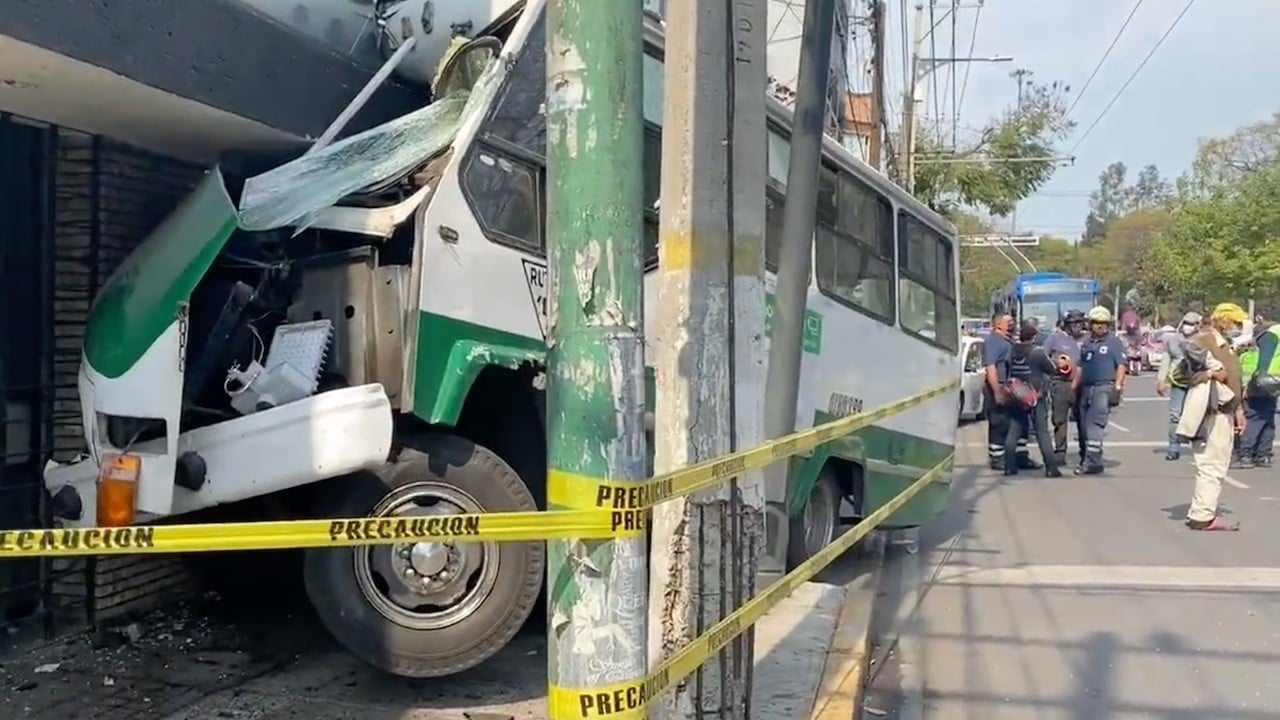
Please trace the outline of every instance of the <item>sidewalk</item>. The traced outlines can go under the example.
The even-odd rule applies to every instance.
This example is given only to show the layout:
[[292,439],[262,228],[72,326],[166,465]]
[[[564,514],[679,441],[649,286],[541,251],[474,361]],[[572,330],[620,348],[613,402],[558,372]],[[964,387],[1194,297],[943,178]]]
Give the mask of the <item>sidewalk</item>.
[[[74,638],[3,663],[0,676],[7,690],[0,704],[0,716],[10,720],[130,720],[143,717],[175,720],[538,720],[545,718],[545,643],[539,628],[527,628],[503,653],[482,667],[458,677],[435,681],[411,681],[386,676],[351,658],[334,645],[307,606],[296,597],[281,602],[279,593],[259,590],[249,598],[206,597],[197,603],[154,615],[100,638],[96,648],[89,638]],[[852,599],[844,584],[807,583],[758,623],[755,646],[756,666],[752,717],[773,720],[808,720],[820,692],[848,692],[847,674],[847,655],[835,654],[823,679],[838,620],[859,614],[849,612],[845,599]],[[852,554],[830,569],[831,581],[846,584],[865,574],[867,561]],[[871,604],[863,577],[859,599]]]

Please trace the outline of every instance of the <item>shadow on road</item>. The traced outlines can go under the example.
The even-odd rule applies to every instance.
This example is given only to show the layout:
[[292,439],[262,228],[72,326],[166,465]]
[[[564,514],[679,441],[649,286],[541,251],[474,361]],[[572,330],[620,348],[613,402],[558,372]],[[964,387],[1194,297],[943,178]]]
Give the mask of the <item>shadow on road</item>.
[[[933,720],[1018,720],[1029,717],[1067,717],[1079,720],[1118,720],[1122,718],[1257,720],[1275,717],[1270,677],[1280,658],[1266,643],[1277,631],[1276,602],[1280,589],[1212,589],[1176,586],[1097,585],[1088,579],[1088,563],[1102,566],[1124,556],[1123,542],[1179,544],[1183,534],[1164,536],[1161,521],[1124,535],[1123,528],[1097,526],[1099,517],[1088,512],[1100,502],[1120,503],[1105,515],[1104,524],[1128,513],[1150,513],[1156,506],[1129,508],[1116,490],[1168,481],[1159,476],[1044,479],[998,476],[983,467],[980,447],[957,468],[951,507],[920,534],[918,583],[890,589],[875,609],[879,628],[869,701],[879,717]],[[1062,584],[986,581],[994,570],[1016,571],[1041,563],[1080,570],[1082,579]],[[885,581],[908,564],[908,556],[896,552],[886,563]],[[1186,504],[1161,508],[1171,521],[1185,518]],[[1135,466],[1142,450],[1120,456]],[[1194,558],[1199,549],[1189,546],[1179,558]]]

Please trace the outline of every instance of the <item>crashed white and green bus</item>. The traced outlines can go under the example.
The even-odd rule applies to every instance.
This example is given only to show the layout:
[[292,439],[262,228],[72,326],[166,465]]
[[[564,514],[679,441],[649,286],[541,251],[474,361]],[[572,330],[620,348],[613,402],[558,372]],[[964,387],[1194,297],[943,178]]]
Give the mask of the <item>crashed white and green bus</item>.
[[[492,19],[442,65],[435,101],[414,114],[287,161],[265,157],[212,169],[190,197],[129,257],[104,287],[89,316],[79,382],[88,457],[45,474],[57,516],[67,527],[119,526],[160,521],[216,506],[270,495],[288,502],[293,518],[374,516],[426,524],[442,513],[535,510],[545,503],[545,249],[544,0],[529,0]],[[806,427],[956,381],[960,374],[955,230],[938,216],[829,140],[824,145],[812,282],[808,297],[797,426]],[[481,663],[508,643],[538,603],[546,568],[543,544],[441,541],[301,551],[306,590],[324,624],[355,656],[394,674],[417,677],[450,675]],[[842,512],[867,515],[951,453],[955,443],[958,392],[926,402],[790,461],[791,562],[818,551],[837,534]],[[657,207],[662,90],[661,25],[648,21],[644,65],[646,206]],[[768,265],[775,263],[788,163],[790,112],[769,100]],[[917,525],[942,510],[950,490],[946,479],[933,483],[894,516],[892,525]],[[646,268],[657,265],[657,213],[646,212]],[[396,522],[344,526],[343,532],[395,533]]]

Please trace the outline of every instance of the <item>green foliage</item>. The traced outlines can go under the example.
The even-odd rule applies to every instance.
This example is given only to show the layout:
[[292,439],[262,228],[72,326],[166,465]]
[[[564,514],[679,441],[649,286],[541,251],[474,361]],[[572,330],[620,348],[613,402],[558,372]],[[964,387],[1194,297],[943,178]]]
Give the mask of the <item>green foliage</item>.
[[[1187,179],[1174,206],[1173,223],[1153,244],[1151,260],[1142,279],[1158,297],[1174,303],[1255,298],[1273,301],[1280,284],[1280,151],[1244,171],[1195,176]],[[1216,140],[1205,144],[1216,154],[1223,150]],[[1214,162],[1203,154],[1199,160]],[[1204,170],[1202,164],[1193,173]]]
[[[1044,237],[1037,248],[1013,248],[966,247],[961,250],[964,313],[986,315],[991,294],[1030,262],[1040,270],[1055,270],[1098,279],[1104,290],[1101,301],[1110,303],[1116,294],[1136,299],[1139,311],[1164,318],[1220,301],[1246,302],[1252,297],[1269,318],[1280,314],[1280,112],[1268,120],[1241,128],[1226,137],[1203,141],[1191,168],[1171,184],[1153,165],[1142,168],[1130,183],[1128,167],[1117,161],[1100,173],[1098,188],[1091,196],[1084,237],[1076,242]],[[1001,216],[1051,178],[1053,162],[987,163],[982,158],[1033,158],[1054,156],[1054,145],[1073,127],[1063,108],[1064,85],[1033,86],[1021,108],[1013,108],[994,120],[970,147],[951,151],[925,141],[918,150],[923,154],[915,177],[918,196],[952,218],[963,234],[991,234],[996,228],[973,212]],[[929,159],[974,161],[930,163]]]
[[916,195],[939,211],[950,214],[964,208],[975,208],[993,215],[1007,215],[1019,201],[1029,196],[1049,180],[1058,164],[1045,158],[1056,156],[1055,144],[1075,126],[1067,116],[1065,100],[1070,88],[1060,83],[1045,84],[1027,83],[1021,105],[1008,109],[982,129],[976,140],[962,148],[944,147],[938,139],[921,138],[916,148],[917,162],[914,180]]
[[1267,121],[1242,128],[1226,137],[1204,141],[1190,169],[1171,186],[1153,167],[1144,168],[1132,185],[1126,184],[1124,164],[1114,163],[1099,176],[1099,190],[1092,195],[1085,238],[1075,270],[1099,277],[1107,288],[1137,289],[1140,310],[1168,317],[1187,309],[1229,300],[1244,304],[1251,296],[1269,316],[1280,306],[1280,112]]

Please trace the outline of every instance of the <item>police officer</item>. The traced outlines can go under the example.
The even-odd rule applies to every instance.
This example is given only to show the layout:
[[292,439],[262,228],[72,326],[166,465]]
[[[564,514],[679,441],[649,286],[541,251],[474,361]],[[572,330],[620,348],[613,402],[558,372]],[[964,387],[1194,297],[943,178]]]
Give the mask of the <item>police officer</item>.
[[989,466],[993,469],[1002,471],[1005,467],[1005,444],[1010,424],[1010,419],[1007,404],[1009,400],[1005,386],[1009,379],[1009,363],[1012,351],[1010,337],[1012,317],[1006,313],[998,312],[992,316],[990,332],[985,339],[982,348],[984,372],[984,398],[987,415],[988,455]]
[[[1049,390],[1050,408],[1050,417],[1053,427],[1053,441],[1055,466],[1066,467],[1068,432],[1068,426],[1072,418],[1072,409],[1076,402],[1079,378],[1077,372],[1080,356],[1080,348],[1085,328],[1085,312],[1073,308],[1062,315],[1057,328],[1045,340],[1044,349],[1058,369],[1051,377]],[[1080,464],[1083,464],[1084,450],[1084,439],[1077,419]]]
[[1079,366],[1080,389],[1077,413],[1081,421],[1085,442],[1083,463],[1075,469],[1075,474],[1097,474],[1103,471],[1102,457],[1104,436],[1109,420],[1111,408],[1119,404],[1126,376],[1126,360],[1124,345],[1112,332],[1112,314],[1106,307],[1096,306],[1087,313],[1090,334],[1081,345]]

